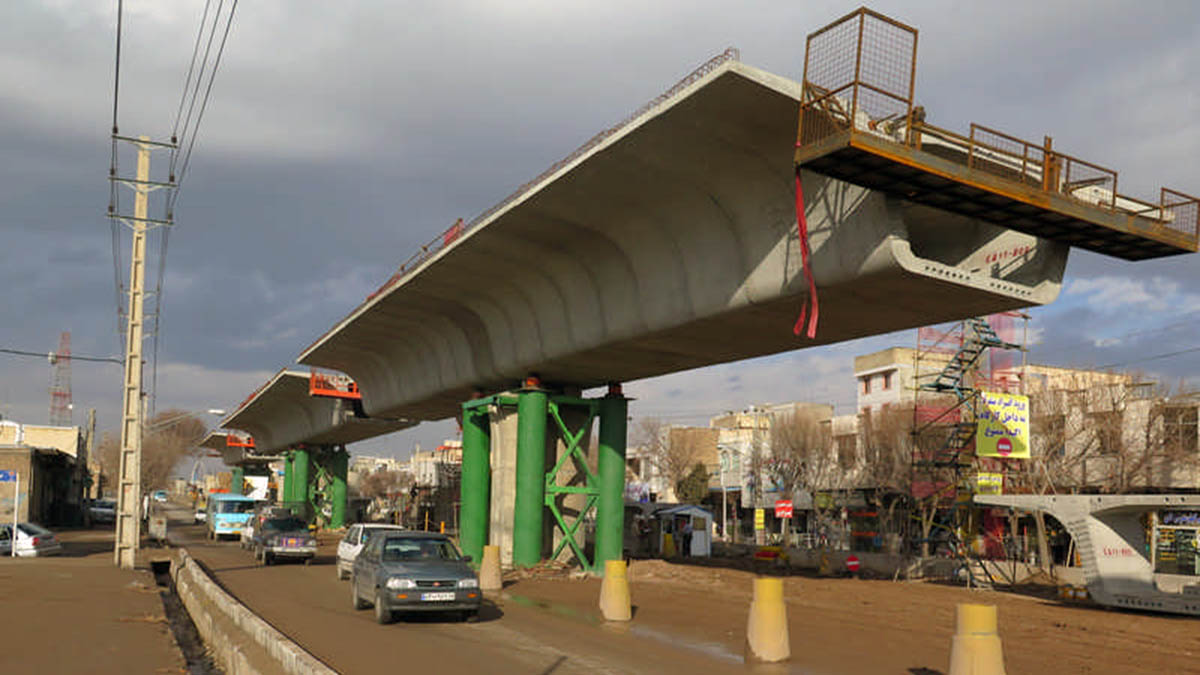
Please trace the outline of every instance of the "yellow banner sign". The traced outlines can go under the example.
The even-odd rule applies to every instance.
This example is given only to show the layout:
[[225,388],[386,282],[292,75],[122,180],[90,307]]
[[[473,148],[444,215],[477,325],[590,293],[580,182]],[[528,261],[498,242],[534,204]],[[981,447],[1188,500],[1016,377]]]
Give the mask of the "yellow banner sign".
[[984,495],[998,495],[1003,494],[1003,474],[997,473],[981,472],[976,475],[975,488],[974,493]]
[[760,508],[761,509],[755,509],[754,520],[754,530],[765,530],[765,510]]
[[981,392],[979,407],[977,411],[976,455],[982,457],[1013,458],[1026,459],[1030,458],[1029,439],[1029,402],[1026,396],[987,392]]

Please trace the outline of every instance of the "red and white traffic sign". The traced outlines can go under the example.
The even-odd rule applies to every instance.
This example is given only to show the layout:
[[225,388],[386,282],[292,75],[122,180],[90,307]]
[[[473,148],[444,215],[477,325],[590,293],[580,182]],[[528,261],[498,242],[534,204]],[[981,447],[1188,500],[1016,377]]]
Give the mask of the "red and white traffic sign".
[[1014,452],[1011,440],[1007,437],[1002,437],[997,440],[996,445],[997,453],[1003,457],[1006,457]]
[[845,563],[846,568],[849,572],[854,573],[858,573],[860,566],[860,561],[855,555],[851,555],[846,558]]
[[775,503],[775,518],[793,518],[793,502],[790,500],[777,500]]

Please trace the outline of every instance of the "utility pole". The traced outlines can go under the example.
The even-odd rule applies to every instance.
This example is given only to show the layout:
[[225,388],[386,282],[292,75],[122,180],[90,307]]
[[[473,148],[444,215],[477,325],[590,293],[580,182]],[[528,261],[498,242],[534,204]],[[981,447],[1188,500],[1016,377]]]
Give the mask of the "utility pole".
[[114,135],[114,139],[132,143],[138,151],[136,180],[122,179],[112,175],[109,179],[121,182],[135,191],[134,215],[130,217],[110,212],[109,216],[122,220],[133,231],[129,281],[128,314],[124,368],[120,461],[118,479],[118,508],[116,520],[115,564],[125,569],[133,569],[140,544],[141,528],[141,459],[143,424],[143,358],[146,238],[148,226],[171,225],[169,213],[166,221],[147,218],[149,193],[157,189],[174,187],[172,183],[150,181],[150,151],[155,148],[174,148],[171,144],[152,142],[145,136],[132,138]]

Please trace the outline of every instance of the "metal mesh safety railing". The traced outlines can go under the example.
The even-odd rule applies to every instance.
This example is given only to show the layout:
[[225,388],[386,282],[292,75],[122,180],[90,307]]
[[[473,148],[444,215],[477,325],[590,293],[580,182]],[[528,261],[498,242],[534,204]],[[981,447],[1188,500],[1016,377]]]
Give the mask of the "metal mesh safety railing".
[[865,131],[894,140],[905,140],[913,112],[912,94],[917,34],[915,29],[863,8],[808,36],[805,57],[799,143],[804,146],[845,130]]

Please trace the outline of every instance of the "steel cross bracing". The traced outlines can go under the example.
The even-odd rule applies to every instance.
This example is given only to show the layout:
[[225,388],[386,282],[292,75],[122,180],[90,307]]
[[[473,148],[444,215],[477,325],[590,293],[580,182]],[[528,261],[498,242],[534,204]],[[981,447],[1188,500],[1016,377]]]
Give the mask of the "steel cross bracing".
[[[581,443],[591,428],[592,422],[596,419],[599,405],[598,401],[562,396],[551,396],[548,405],[548,411],[560,430],[566,449],[559,457],[555,465],[545,474],[545,503],[563,534],[561,541],[555,547],[549,559],[555,560],[565,546],[569,544],[584,570],[592,571],[595,567],[576,540],[576,533],[588,514],[594,509],[600,494],[599,480],[588,464],[586,456],[581,447]],[[557,501],[559,495],[586,494],[586,502],[573,523],[567,525]],[[586,473],[585,486],[559,485],[557,481],[558,473],[569,458]],[[560,414],[560,406],[571,406],[583,408],[587,411],[587,417],[577,431],[572,432]]]

